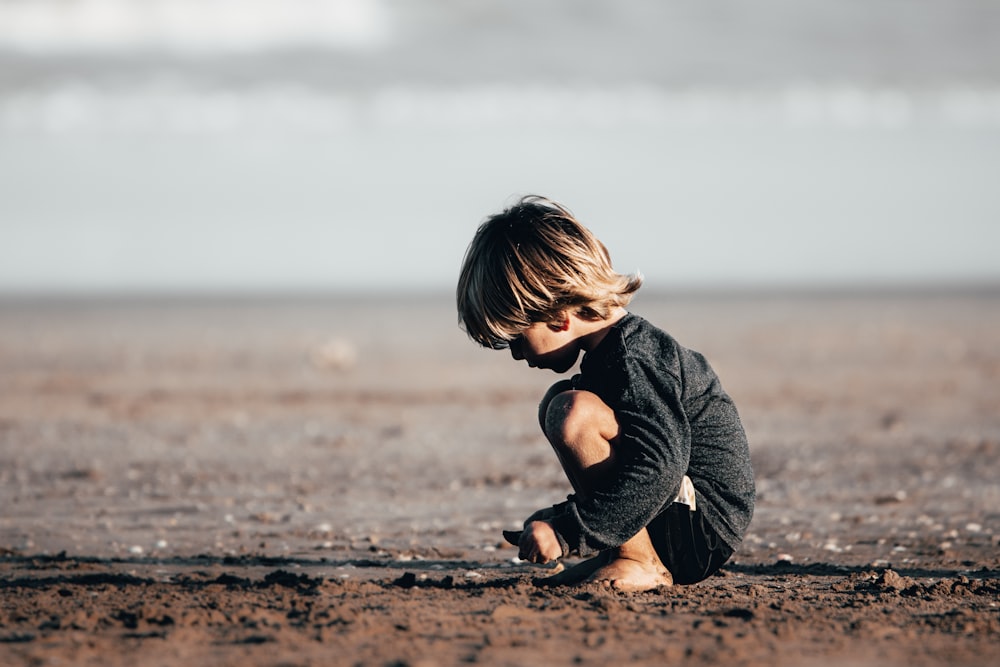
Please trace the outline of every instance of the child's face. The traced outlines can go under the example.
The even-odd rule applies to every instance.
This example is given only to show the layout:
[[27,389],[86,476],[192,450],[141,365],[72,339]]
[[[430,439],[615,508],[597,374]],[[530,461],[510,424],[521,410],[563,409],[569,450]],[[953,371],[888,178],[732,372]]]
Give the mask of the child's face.
[[520,336],[510,341],[509,346],[512,357],[516,360],[525,360],[530,367],[550,369],[558,373],[563,373],[570,369],[576,362],[580,349],[575,336],[571,333],[568,320],[566,323],[534,323],[522,332]]

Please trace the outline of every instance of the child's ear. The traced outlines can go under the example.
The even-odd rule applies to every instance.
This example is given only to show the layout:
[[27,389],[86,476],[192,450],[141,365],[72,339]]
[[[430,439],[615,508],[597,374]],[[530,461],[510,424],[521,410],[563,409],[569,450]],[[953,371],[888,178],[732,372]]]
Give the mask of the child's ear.
[[550,329],[554,331],[567,331],[570,326],[570,314],[565,312],[559,316],[559,318],[549,322]]

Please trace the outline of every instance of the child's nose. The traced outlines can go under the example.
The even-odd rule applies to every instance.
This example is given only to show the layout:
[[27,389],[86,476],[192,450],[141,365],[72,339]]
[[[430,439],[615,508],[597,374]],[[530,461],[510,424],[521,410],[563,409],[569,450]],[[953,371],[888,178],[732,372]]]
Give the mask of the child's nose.
[[509,346],[510,351],[513,359],[519,361],[524,359],[521,347],[521,338],[517,337],[510,341]]

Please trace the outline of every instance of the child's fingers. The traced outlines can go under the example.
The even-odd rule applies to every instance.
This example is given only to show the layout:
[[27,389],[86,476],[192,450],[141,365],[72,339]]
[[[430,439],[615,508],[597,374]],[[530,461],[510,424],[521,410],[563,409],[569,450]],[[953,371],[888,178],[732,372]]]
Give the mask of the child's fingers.
[[[533,562],[533,558],[525,558],[528,554],[521,555],[519,552],[519,558],[538,567],[548,569],[555,573],[561,572],[564,568],[563,564],[557,560],[544,563]],[[524,531],[504,530],[502,532],[504,539],[514,546],[520,546],[520,541]]]

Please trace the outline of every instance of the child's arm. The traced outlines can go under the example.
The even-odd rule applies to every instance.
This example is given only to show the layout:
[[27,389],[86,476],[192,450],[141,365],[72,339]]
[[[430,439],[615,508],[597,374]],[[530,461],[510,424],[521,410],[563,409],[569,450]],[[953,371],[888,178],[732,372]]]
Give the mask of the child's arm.
[[620,427],[619,439],[614,446],[614,465],[606,478],[583,496],[572,498],[547,520],[564,543],[565,552],[583,555],[620,546],[646,526],[676,495],[689,465],[691,430],[682,400],[680,381],[672,375],[667,376],[630,358],[625,361],[626,398],[615,408]]

